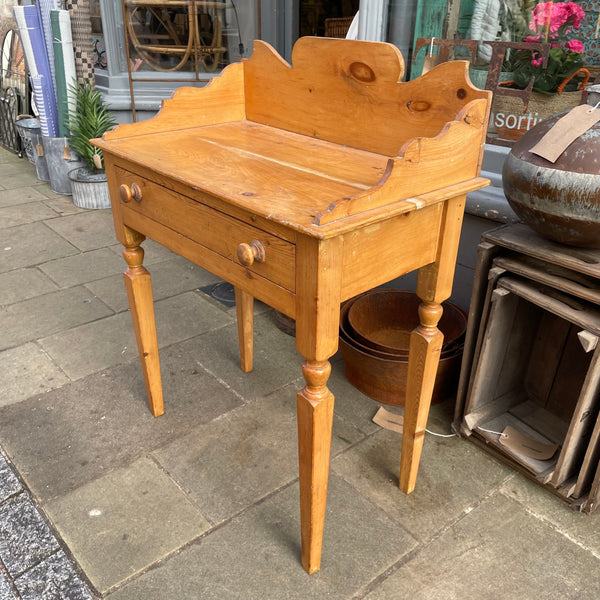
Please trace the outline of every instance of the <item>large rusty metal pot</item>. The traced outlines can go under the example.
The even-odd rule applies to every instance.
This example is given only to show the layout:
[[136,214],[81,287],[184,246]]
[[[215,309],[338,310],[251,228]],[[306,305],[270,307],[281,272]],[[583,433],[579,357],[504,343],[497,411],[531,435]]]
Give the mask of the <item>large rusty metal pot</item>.
[[[417,307],[421,302],[414,292],[387,288],[372,290],[347,301],[341,309],[340,322],[340,347],[344,361],[344,372],[347,379],[353,386],[374,400],[391,405],[404,406],[408,371],[408,347],[410,332],[418,323]],[[466,328],[466,313],[459,307],[447,301],[443,303],[444,313],[438,327],[446,337],[442,346],[439,365],[433,391],[432,404],[439,403],[456,394],[464,343],[464,335]],[[403,330],[403,334],[394,334],[390,337],[397,341],[402,339],[407,346],[390,348],[391,353],[369,346],[374,341],[367,337],[365,345],[355,337],[355,332],[349,321],[349,314],[355,304],[373,296],[379,297],[380,303],[367,302],[365,306],[378,312],[382,307],[394,305],[396,312],[407,313],[405,317],[392,316],[391,327]],[[381,315],[372,313],[372,318],[377,321]],[[382,299],[387,295],[389,300]]]
[[600,122],[570,144],[554,164],[529,151],[566,112],[564,111],[546,119],[527,132],[513,146],[503,167],[503,183],[504,191],[510,205],[522,220],[541,235],[559,243],[588,248],[600,248]]

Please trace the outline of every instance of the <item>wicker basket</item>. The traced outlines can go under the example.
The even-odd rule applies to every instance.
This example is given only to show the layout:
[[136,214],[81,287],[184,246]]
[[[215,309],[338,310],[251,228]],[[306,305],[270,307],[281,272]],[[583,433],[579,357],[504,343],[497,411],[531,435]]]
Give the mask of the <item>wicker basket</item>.
[[[575,107],[583,102],[583,91],[590,77],[589,69],[581,68],[564,80],[558,88],[558,93],[550,95],[533,91],[526,111],[520,98],[502,95],[498,95],[494,98],[490,125],[496,130],[499,138],[506,140],[517,140],[525,133],[539,122],[555,114]],[[580,74],[584,77],[578,91],[568,92],[563,91],[564,87],[572,78]]]
[[582,91],[576,91],[559,94],[549,95],[533,92],[526,111],[521,99],[517,97],[503,96],[496,96],[493,101],[490,125],[494,128],[500,139],[515,141],[540,121],[562,111],[573,108],[582,102]]
[[341,18],[329,18],[325,19],[325,31],[324,33],[325,37],[341,38],[345,38],[354,17],[343,17]]

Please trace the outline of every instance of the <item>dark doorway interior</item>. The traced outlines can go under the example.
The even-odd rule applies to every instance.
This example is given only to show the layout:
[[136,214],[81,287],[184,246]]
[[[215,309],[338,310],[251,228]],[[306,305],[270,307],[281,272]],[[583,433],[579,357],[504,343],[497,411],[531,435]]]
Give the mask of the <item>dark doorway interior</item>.
[[[359,8],[359,0],[300,0],[299,6],[300,14],[300,36],[313,35],[323,36],[328,35],[334,37],[344,37],[345,31],[351,20]],[[340,19],[345,17],[345,21],[332,21],[329,19]]]

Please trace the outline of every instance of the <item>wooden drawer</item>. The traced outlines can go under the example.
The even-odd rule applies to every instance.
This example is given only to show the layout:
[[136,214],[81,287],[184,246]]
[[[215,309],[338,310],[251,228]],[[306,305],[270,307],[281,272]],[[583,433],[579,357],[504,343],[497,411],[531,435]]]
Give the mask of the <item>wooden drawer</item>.
[[[260,243],[264,249],[264,262],[254,260],[253,264],[245,267],[251,273],[255,273],[293,292],[295,291],[295,245],[268,232],[205,205],[191,198],[173,191],[145,178],[117,167],[118,186],[125,185],[131,190],[134,183],[139,186],[141,199],[137,200],[133,198],[126,202],[119,198],[112,201],[118,202],[126,225],[128,211],[135,211],[175,231],[238,265],[243,265],[238,258],[238,247],[242,244]],[[168,247],[168,240],[156,240]]]

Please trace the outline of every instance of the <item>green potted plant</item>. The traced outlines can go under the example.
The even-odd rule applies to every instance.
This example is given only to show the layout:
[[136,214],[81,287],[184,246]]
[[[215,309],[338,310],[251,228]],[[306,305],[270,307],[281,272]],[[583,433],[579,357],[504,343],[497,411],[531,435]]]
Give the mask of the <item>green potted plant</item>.
[[74,204],[82,208],[97,209],[110,207],[110,199],[103,162],[102,151],[91,144],[90,139],[100,137],[108,130],[117,125],[114,117],[104,102],[100,93],[90,83],[86,82],[82,84],[70,86],[70,90],[74,98],[74,108],[69,111],[70,147],[86,162],[85,166],[69,171],[69,178],[71,182]]

